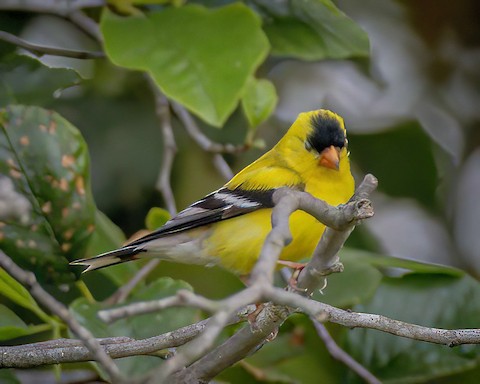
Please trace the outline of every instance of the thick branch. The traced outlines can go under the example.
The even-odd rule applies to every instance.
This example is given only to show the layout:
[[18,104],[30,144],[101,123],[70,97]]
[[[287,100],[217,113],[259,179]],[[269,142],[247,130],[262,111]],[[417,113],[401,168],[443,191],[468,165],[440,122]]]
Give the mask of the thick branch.
[[262,311],[255,320],[255,325],[253,329],[250,325],[247,325],[237,332],[229,339],[184,370],[179,372],[174,378],[174,383],[197,382],[199,378],[204,382],[208,382],[214,377],[224,370],[237,362],[241,359],[253,353],[271,336],[275,336],[279,327],[291,312],[287,308],[278,306],[271,304],[267,304],[267,310]]
[[[93,354],[84,345],[83,341],[71,339],[60,339],[51,341],[15,346],[6,346],[0,347],[0,368],[26,368],[59,363],[89,361],[94,360]],[[204,330],[208,320],[203,321],[157,336],[141,340],[137,340],[126,337],[118,337],[98,339],[99,344],[102,345],[105,350],[111,358],[118,358],[141,355],[157,355],[158,351],[169,348],[181,346],[195,337]],[[236,315],[229,319],[228,324],[233,324],[242,320]]]
[[450,330],[426,327],[395,320],[381,315],[355,312],[344,310],[294,294],[278,288],[274,288],[266,298],[273,302],[295,308],[299,311],[313,316],[318,320],[322,322],[328,321],[351,328],[355,328],[359,327],[373,329],[416,340],[445,345],[452,347],[463,344],[480,344],[480,329],[464,329]]

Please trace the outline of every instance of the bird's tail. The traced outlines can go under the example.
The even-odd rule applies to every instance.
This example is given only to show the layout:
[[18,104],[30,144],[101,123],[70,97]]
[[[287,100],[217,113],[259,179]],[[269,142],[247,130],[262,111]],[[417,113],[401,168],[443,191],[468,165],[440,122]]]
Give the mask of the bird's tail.
[[79,259],[74,261],[70,262],[70,265],[82,265],[87,267],[82,273],[98,269],[117,264],[123,263],[129,261],[138,259],[137,254],[143,251],[136,246],[127,246],[122,248],[112,251],[101,254],[92,258]]

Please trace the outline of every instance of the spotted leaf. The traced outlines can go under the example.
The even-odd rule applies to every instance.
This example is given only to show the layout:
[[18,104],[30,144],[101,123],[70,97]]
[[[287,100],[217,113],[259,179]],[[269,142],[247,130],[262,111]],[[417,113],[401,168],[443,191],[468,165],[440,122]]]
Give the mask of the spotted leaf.
[[79,131],[67,121],[57,114],[37,107],[12,106],[0,110],[0,248],[22,267],[34,272],[41,282],[57,285],[74,281],[75,276],[68,265],[68,261],[83,256],[95,223],[94,213],[95,207],[90,191],[89,168],[89,158],[86,145]]

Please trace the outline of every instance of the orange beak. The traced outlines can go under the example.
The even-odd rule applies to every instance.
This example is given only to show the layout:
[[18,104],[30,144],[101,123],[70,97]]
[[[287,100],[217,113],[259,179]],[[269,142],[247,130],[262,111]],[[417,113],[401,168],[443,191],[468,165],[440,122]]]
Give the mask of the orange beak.
[[327,168],[333,169],[338,171],[339,169],[339,153],[337,149],[332,145],[329,147],[324,149],[320,154],[319,164]]

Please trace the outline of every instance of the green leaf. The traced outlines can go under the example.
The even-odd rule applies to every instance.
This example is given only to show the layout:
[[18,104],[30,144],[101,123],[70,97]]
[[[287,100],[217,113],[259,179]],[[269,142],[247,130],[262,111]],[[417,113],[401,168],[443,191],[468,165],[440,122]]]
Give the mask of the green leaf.
[[379,268],[400,268],[406,270],[406,272],[412,272],[426,274],[441,274],[458,277],[462,277],[465,273],[464,271],[453,267],[405,259],[382,255],[371,252],[349,248],[343,248],[340,255],[342,262],[349,262],[354,261],[370,265]]
[[[370,302],[354,308],[358,311],[383,315],[396,319],[425,326],[449,329],[470,328],[478,328],[478,320],[480,316],[480,284],[467,274],[461,278],[445,275],[421,274],[411,274],[398,278],[385,278],[377,292]],[[359,362],[367,367],[384,382],[406,383],[427,381],[478,367],[480,359],[480,349],[474,345],[466,345],[455,348],[407,339],[376,331],[357,328],[347,334],[349,351]]]
[[26,288],[25,288],[13,278],[2,268],[0,268],[0,295],[4,296],[18,305],[28,309],[36,311],[39,307],[37,305],[35,301]]
[[149,72],[165,95],[184,105],[208,123],[220,127],[236,107],[249,79],[268,54],[268,41],[261,28],[260,21],[254,12],[240,2],[212,10],[196,5],[189,5],[178,8],[167,8],[161,11],[150,13],[146,16],[122,18],[108,11],[104,11],[101,22],[101,28],[105,41],[106,54],[117,65]]
[[23,336],[29,335],[51,329],[51,326],[47,324],[44,324],[36,326],[27,326],[22,319],[7,307],[1,304],[0,305],[0,340],[8,340]]
[[39,281],[51,284],[69,283],[75,281],[75,276],[68,264],[69,261],[83,256],[91,234],[94,230],[94,216],[95,208],[90,189],[89,158],[86,145],[78,130],[58,114],[35,107],[13,106],[0,110],[0,179],[9,209],[2,211],[0,219],[0,247],[22,267],[35,272]]
[[389,268],[395,268],[398,274],[400,268],[405,273],[438,274],[457,277],[462,277],[464,272],[456,268],[435,264],[431,264],[381,255],[370,252],[348,248],[343,248],[340,254],[340,259],[344,266],[344,272],[330,275],[327,279],[328,284],[323,290],[323,294],[319,292],[314,293],[314,299],[338,307],[350,307],[354,305],[363,303],[373,297],[376,291],[381,284],[383,275],[380,271]]
[[145,221],[146,227],[148,230],[152,231],[160,227],[166,223],[170,218],[171,217],[170,213],[166,210],[162,208],[158,207],[152,207],[147,214]]
[[14,373],[13,370],[3,369],[1,370],[0,371],[0,382],[3,384],[21,384],[20,380],[19,380],[16,378]]
[[28,334],[28,328],[21,318],[19,317],[12,311],[4,305],[0,304],[0,340],[6,340]]
[[[101,303],[91,303],[82,297],[71,304],[70,309],[77,320],[91,331],[97,337],[125,336],[140,339],[162,334],[195,322],[198,311],[191,308],[172,308],[151,314],[132,317],[117,321],[109,326],[98,318],[97,312],[108,307]],[[192,289],[187,283],[169,278],[161,278],[138,290],[132,295],[126,303],[159,299],[173,295],[180,289]],[[138,357],[126,358],[118,361],[121,372],[130,377],[142,375],[162,363],[158,357]]]
[[274,110],[278,99],[274,85],[268,80],[251,78],[248,84],[242,99],[242,106],[249,122],[250,127],[255,127],[267,119]]
[[5,106],[9,104],[24,104],[37,103],[47,104],[54,100],[55,92],[75,84],[80,80],[75,71],[63,68],[62,69],[48,68],[35,59],[25,56],[13,55],[0,61],[0,73],[2,74],[0,78],[0,106]]
[[319,292],[315,292],[313,298],[318,301],[324,302],[331,305],[339,307],[347,307],[364,302],[373,296],[376,290],[380,284],[382,279],[382,273],[376,268],[360,260],[350,259],[342,257],[341,260],[344,265],[344,272],[330,275],[327,279],[327,286],[322,290],[323,294]]
[[44,321],[50,324],[51,319],[38,305],[34,299],[30,294],[26,288],[19,283],[13,278],[2,268],[0,268],[0,296],[3,296],[10,300],[16,304],[31,311]]
[[355,23],[342,12],[329,0],[309,0],[282,2],[274,2],[267,0],[254,0],[250,2],[258,9],[264,20],[264,29],[271,43],[273,55],[298,58],[304,60],[339,59],[360,56],[369,56],[369,43],[367,34]]
[[[362,170],[367,170],[381,180],[378,189],[394,197],[411,197],[417,199],[427,207],[431,208],[435,206],[438,181],[438,175],[433,153],[432,142],[430,138],[417,123],[408,123],[388,131],[372,134],[349,134],[349,147],[352,159]],[[385,154],[388,147],[388,155]]]

